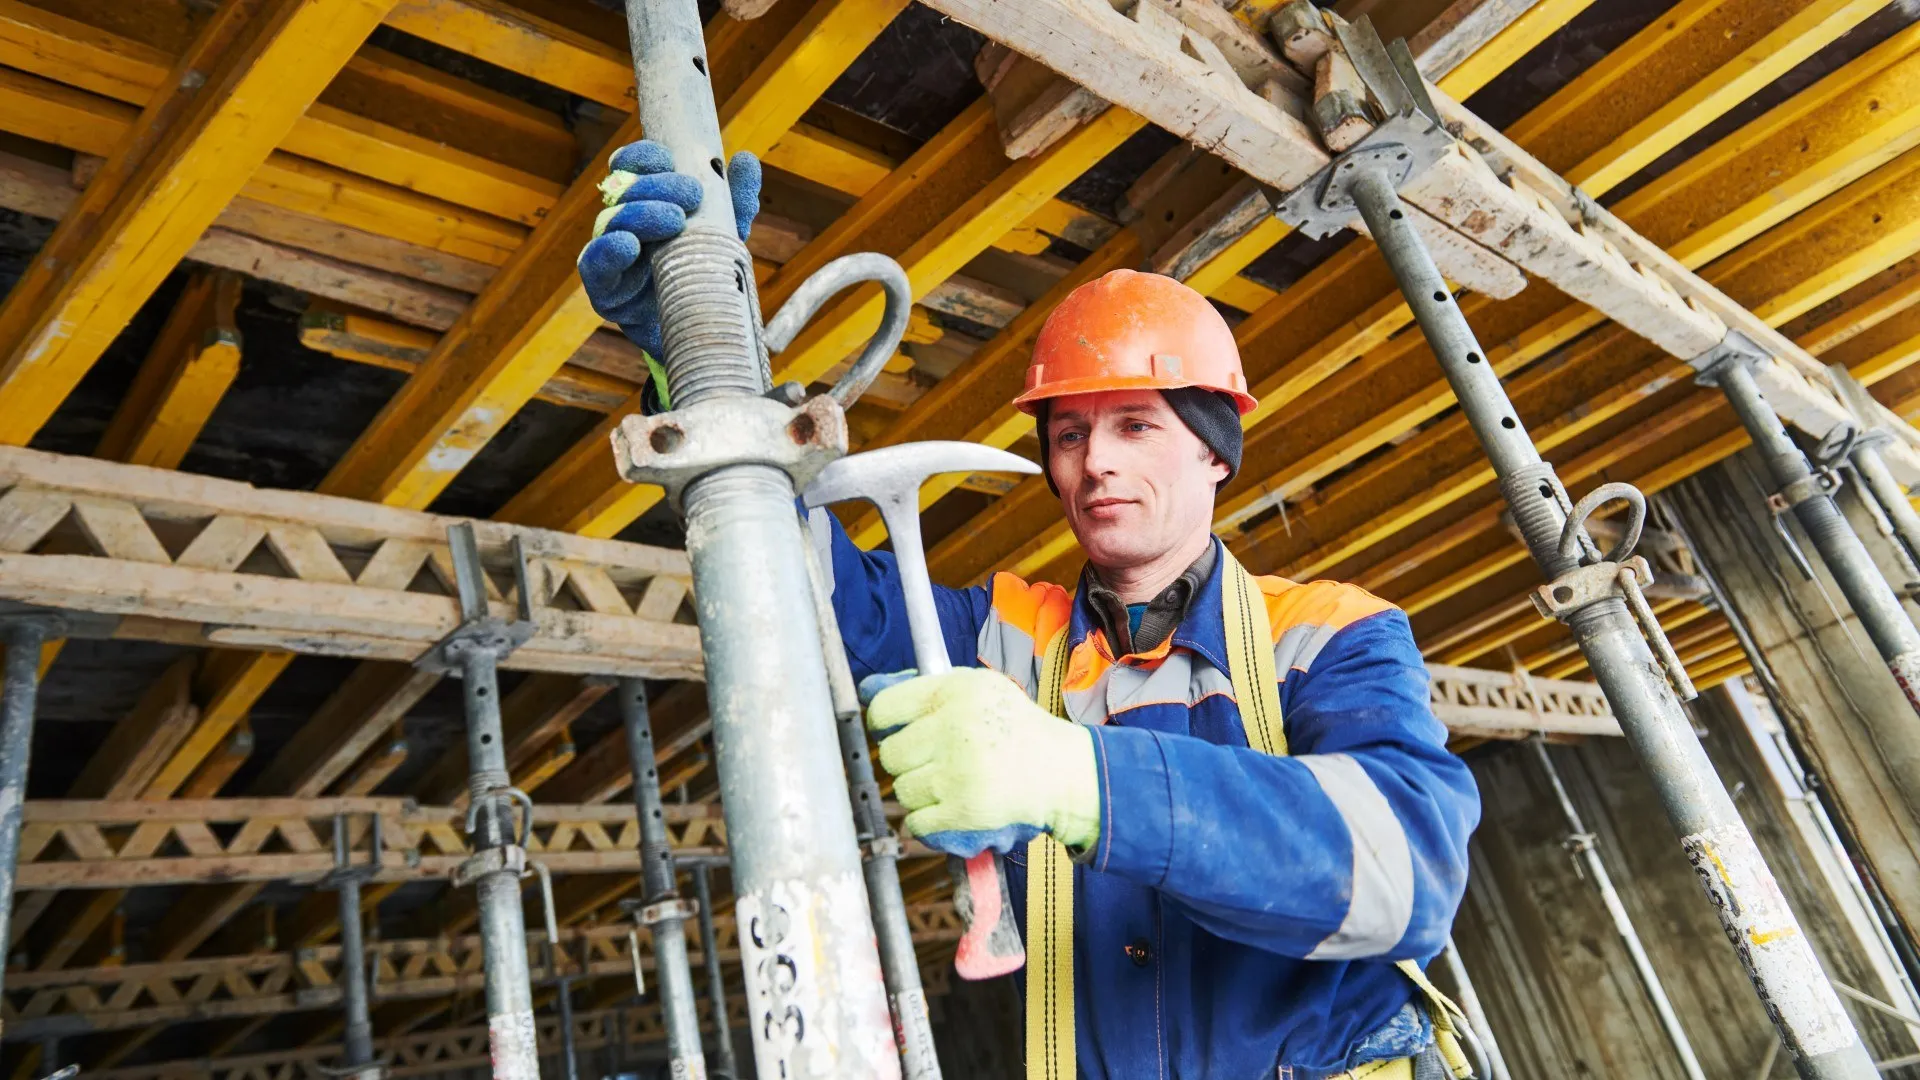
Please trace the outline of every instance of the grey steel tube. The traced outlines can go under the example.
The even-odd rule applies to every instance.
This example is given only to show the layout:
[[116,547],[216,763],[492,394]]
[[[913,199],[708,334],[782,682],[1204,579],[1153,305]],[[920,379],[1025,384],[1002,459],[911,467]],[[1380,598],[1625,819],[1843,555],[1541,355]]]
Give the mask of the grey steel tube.
[[1485,1080],[1511,1080],[1511,1076],[1480,1000],[1454,941],[1449,934],[1440,957],[1454,984],[1459,1004],[1472,1028],[1472,1035],[1487,1074]]
[[1904,486],[1900,484],[1886,464],[1876,445],[1863,438],[1850,454],[1849,459],[1864,482],[1867,492],[1893,526],[1896,540],[1904,550],[1910,563],[1920,568],[1920,514],[1915,511]]
[[[1802,1078],[1869,1080],[1877,1075],[1869,1056],[1769,870],[1622,599],[1612,596],[1574,611],[1566,620],[1631,745],[1645,768],[1700,880]],[[1576,557],[1560,554],[1558,541],[1570,506],[1552,467],[1543,461],[1424,245],[1412,228],[1391,181],[1374,167],[1362,164],[1352,184],[1353,198],[1394,274],[1496,474],[1531,554],[1549,581],[1576,567]]]
[[712,1074],[722,1080],[739,1080],[738,1066],[731,1037],[724,978],[713,918],[709,867],[697,862],[692,871],[699,911],[701,946],[706,974],[708,1000],[714,1028],[718,1064]]
[[1764,460],[1775,483],[1786,493],[1797,488],[1811,492],[1792,504],[1793,513],[1816,547],[1831,574],[1916,713],[1920,713],[1920,634],[1830,494],[1815,489],[1811,466],[1760,391],[1750,369],[1736,358],[1722,362],[1708,373],[1724,393]]
[[665,823],[644,680],[629,677],[620,679],[616,692],[632,761],[633,789],[641,835],[643,916],[652,934],[656,967],[655,985],[662,1009],[672,1076],[698,1078],[706,1076],[683,917],[678,913],[676,871]]
[[[495,1080],[539,1080],[536,1026],[533,1011],[526,935],[518,872],[503,868],[480,876],[475,882],[482,939],[491,1060]],[[470,768],[470,811],[477,825],[472,838],[474,852],[517,843],[513,832],[514,804],[502,794],[509,784],[498,696],[496,656],[482,646],[460,649]]]
[[26,617],[7,626],[3,681],[0,685],[0,947],[11,941],[11,919],[38,686],[40,653],[47,636],[46,623]]
[[1703,1070],[1654,969],[1627,911],[1612,882],[1593,837],[1588,831],[1560,777],[1542,738],[1536,735],[1529,740],[1554,793],[1570,833],[1570,847],[1576,852],[1597,889],[1662,1025],[1681,1060],[1682,1068],[1691,1080],[1704,1080]]
[[[342,1066],[357,1073],[372,1066],[374,1059],[365,952],[362,936],[361,888],[359,880],[351,875],[343,877],[336,885],[340,941],[340,981],[345,1019]],[[336,830],[336,865],[344,865],[346,838],[344,830]]]
[[[795,486],[788,475],[767,465],[741,464],[721,468],[687,485],[681,496],[704,657],[717,770],[728,834],[757,1073],[765,1077],[898,1076],[899,1067],[837,746],[818,630],[794,520]],[[660,142],[702,185],[703,201],[682,235],[653,253],[670,396],[677,410],[717,397],[761,394],[766,387],[758,355],[759,314],[748,300],[753,263],[736,233],[697,0],[636,0],[626,5],[636,73],[638,114],[650,139]]]
[[578,1080],[577,1054],[572,1001],[572,978],[558,978],[557,1012],[561,1028],[564,1080]]

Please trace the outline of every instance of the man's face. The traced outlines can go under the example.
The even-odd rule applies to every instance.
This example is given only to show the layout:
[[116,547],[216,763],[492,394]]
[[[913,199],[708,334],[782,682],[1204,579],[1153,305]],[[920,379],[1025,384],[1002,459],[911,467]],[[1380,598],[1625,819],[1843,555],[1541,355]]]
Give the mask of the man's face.
[[1072,530],[1091,561],[1099,567],[1122,568],[1145,564],[1190,542],[1196,534],[1210,531],[1216,486],[1229,471],[1183,422],[1158,391],[1116,391],[1053,398],[1047,411],[1048,465]]

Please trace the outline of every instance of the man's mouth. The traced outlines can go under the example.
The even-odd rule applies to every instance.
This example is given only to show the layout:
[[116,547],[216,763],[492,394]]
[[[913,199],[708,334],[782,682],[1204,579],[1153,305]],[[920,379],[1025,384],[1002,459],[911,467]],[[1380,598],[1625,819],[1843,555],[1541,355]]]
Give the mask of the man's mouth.
[[1115,498],[1102,498],[1089,501],[1083,504],[1083,511],[1092,514],[1110,513],[1121,507],[1131,505],[1134,500]]

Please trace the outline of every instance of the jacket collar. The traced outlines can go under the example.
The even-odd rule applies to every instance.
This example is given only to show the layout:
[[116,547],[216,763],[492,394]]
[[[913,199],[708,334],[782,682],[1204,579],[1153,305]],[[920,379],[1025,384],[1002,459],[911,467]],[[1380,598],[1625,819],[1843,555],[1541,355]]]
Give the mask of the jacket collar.
[[[1221,587],[1224,565],[1229,557],[1218,537],[1212,539],[1213,566],[1189,602],[1185,615],[1166,643],[1144,655],[1155,657],[1164,655],[1169,645],[1187,648],[1202,655],[1218,670],[1227,671]],[[1081,587],[1076,590],[1068,631],[1070,648],[1077,649],[1103,622],[1088,595],[1087,582],[1090,569],[1083,569]]]

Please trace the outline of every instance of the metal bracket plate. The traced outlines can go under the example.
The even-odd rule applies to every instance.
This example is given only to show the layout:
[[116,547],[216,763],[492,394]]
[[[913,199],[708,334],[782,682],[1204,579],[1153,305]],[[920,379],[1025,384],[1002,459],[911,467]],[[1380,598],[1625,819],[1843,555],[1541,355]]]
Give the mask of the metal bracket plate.
[[739,464],[762,464],[780,469],[791,477],[797,489],[802,488],[827,464],[847,453],[849,442],[844,409],[829,396],[819,395],[794,408],[765,397],[742,396],[711,399],[655,416],[635,415],[626,417],[612,435],[616,466],[627,481],[649,483],[664,487],[676,509],[687,484],[718,469]]
[[534,636],[531,587],[525,550],[520,536],[513,537],[512,553],[517,609],[513,622],[493,616],[487,597],[487,584],[472,523],[464,522],[449,527],[448,532],[462,623],[414,662],[417,669],[455,675],[463,669],[462,657],[473,651],[491,652],[497,662]]
[[1744,364],[1750,367],[1766,362],[1771,357],[1767,351],[1738,330],[1729,329],[1718,344],[1687,361],[1696,373],[1696,383],[1703,386],[1717,386],[1718,372],[1728,363]]
[[1338,157],[1300,187],[1282,195],[1269,192],[1276,216],[1311,238],[1320,239],[1355,224],[1360,216],[1350,192],[1352,180],[1366,168],[1385,171],[1397,189],[1451,150],[1454,138],[1445,128],[1415,110],[1387,120],[1348,151]]

